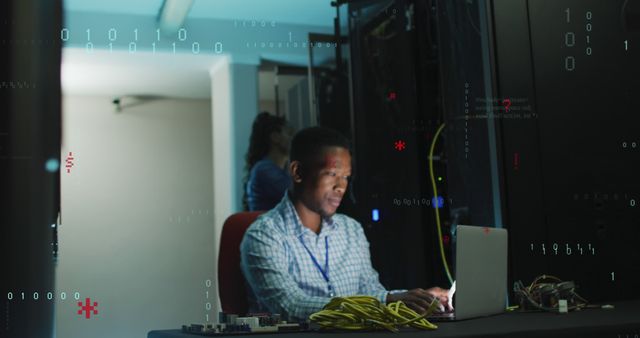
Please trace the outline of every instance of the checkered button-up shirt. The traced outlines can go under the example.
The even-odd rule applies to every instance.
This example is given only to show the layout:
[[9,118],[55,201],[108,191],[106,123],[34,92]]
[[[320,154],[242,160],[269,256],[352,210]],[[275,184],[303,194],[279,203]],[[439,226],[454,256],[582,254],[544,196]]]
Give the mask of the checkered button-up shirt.
[[300,240],[302,239],[321,267],[325,270],[325,238],[328,238],[328,277],[336,296],[370,295],[385,303],[388,292],[379,281],[378,274],[372,267],[370,258],[369,245],[361,226],[357,221],[343,214],[336,214],[328,219],[322,219],[321,233],[317,234],[302,224],[286,192],[280,203],[273,209],[260,216],[248,229],[241,244],[241,268],[249,287],[249,299],[252,312],[265,312],[278,313],[291,320],[305,320],[311,314],[320,310],[331,298],[327,282]]

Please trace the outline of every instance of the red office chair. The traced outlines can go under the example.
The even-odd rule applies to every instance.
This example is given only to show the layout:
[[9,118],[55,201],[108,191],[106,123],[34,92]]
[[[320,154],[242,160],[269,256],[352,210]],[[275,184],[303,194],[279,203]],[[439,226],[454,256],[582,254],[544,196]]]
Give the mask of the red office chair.
[[222,229],[218,262],[218,270],[219,292],[223,312],[232,314],[245,315],[248,311],[248,303],[244,277],[241,271],[240,264],[240,244],[247,229],[263,211],[255,211],[253,212],[242,212],[234,214],[227,218]]

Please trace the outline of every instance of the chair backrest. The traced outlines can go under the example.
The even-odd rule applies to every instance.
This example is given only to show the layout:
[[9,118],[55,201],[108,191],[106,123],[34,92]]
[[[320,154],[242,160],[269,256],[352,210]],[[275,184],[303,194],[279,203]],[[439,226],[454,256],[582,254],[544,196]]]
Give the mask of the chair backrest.
[[219,256],[218,259],[218,271],[219,293],[223,312],[233,314],[243,315],[247,313],[249,307],[245,285],[245,280],[240,267],[240,244],[247,229],[263,211],[255,211],[253,212],[242,212],[234,214],[227,218],[224,223],[221,235]]

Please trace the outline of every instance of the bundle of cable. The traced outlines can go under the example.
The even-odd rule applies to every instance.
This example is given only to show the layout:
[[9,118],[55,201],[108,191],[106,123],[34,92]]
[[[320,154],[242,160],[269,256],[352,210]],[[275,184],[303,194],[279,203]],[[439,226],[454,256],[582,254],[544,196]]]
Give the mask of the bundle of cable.
[[326,304],[322,310],[313,314],[308,318],[323,328],[329,329],[363,330],[382,329],[386,329],[393,332],[398,332],[400,327],[409,326],[420,329],[429,330],[437,329],[437,326],[424,319],[438,307],[438,302],[437,298],[433,300],[425,314],[420,315],[408,307],[401,301],[394,302],[386,305],[382,304],[378,299],[368,296],[352,296],[350,297],[333,297],[330,302]]
[[519,303],[522,310],[542,310],[552,312],[560,312],[559,300],[567,300],[567,311],[578,310],[589,307],[589,302],[575,291],[577,285],[572,281],[563,281],[557,277],[550,275],[543,275],[535,278],[533,282],[527,287],[520,281],[514,282],[514,293]]

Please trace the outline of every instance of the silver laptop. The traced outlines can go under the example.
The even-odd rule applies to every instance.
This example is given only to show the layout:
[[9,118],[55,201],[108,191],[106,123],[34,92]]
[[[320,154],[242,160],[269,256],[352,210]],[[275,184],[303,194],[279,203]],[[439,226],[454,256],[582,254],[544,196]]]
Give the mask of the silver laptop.
[[474,226],[458,225],[456,229],[457,236],[455,252],[455,281],[450,289],[449,302],[453,301],[454,312],[437,314],[427,317],[431,321],[443,321],[460,320],[497,314],[505,312],[507,291],[507,229]]

